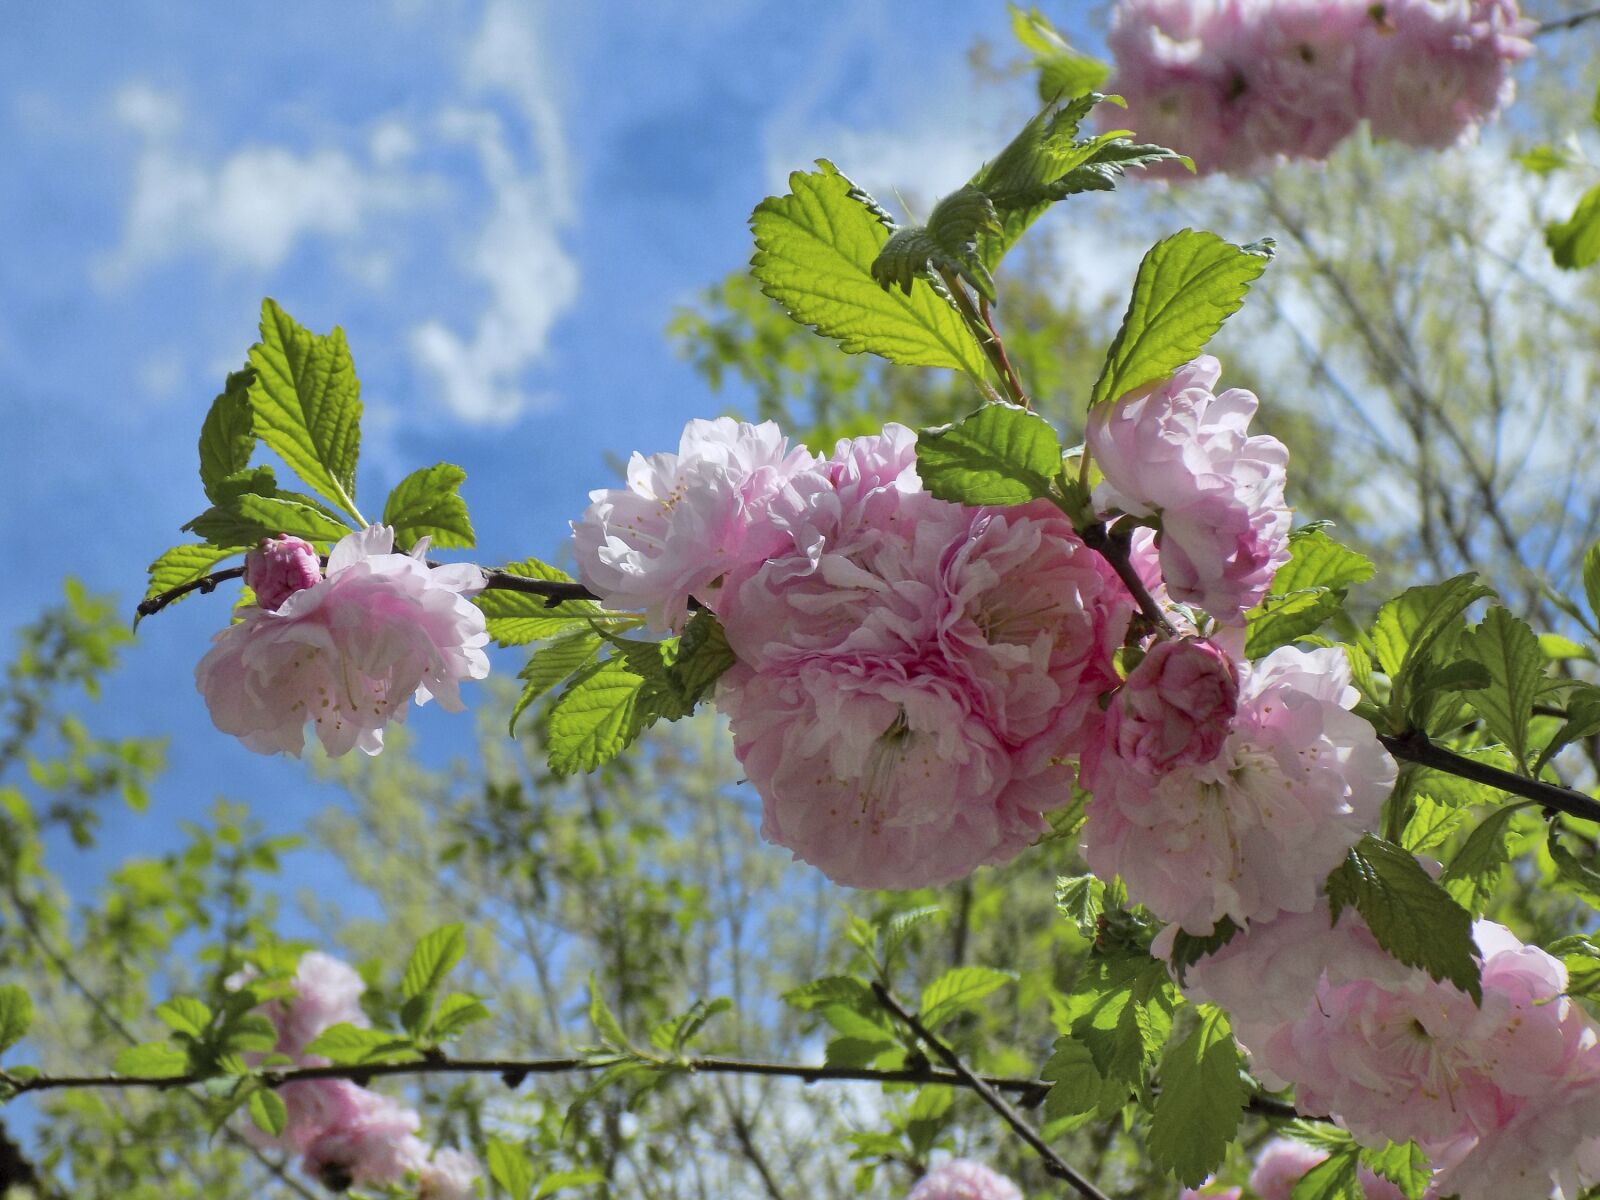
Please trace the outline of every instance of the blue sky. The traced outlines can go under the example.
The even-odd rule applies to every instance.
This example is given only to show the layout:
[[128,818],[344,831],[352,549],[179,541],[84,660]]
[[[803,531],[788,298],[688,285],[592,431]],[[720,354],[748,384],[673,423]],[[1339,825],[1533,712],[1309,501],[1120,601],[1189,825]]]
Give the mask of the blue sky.
[[[792,170],[826,154],[871,187],[926,195],[959,183],[1031,100],[1030,86],[976,88],[965,56],[979,37],[1012,58],[1004,4],[943,0],[914,10],[881,2],[547,5],[531,2],[30,5],[9,0],[0,52],[0,410],[11,573],[0,599],[0,626],[8,633],[54,597],[68,572],[133,607],[148,563],[204,505],[195,476],[195,436],[211,397],[254,339],[260,297],[271,294],[314,330],[344,325],[361,375],[367,416],[358,489],[369,511],[405,472],[440,459],[463,464],[483,561],[557,555],[589,489],[611,482],[607,456],[672,447],[684,420],[725,408],[673,354],[661,333],[675,306],[749,257],[748,211]],[[100,851],[56,864],[86,884],[124,854],[160,850],[219,790],[251,802],[273,830],[298,829],[329,796],[295,760],[260,758],[210,728],[191,667],[226,616],[225,600],[196,597],[144,624],[96,720],[106,732],[171,734],[171,766],[147,815],[108,812]],[[412,714],[422,755],[437,762],[467,747],[471,723],[425,710]],[[514,673],[519,658],[502,654],[495,669]]]

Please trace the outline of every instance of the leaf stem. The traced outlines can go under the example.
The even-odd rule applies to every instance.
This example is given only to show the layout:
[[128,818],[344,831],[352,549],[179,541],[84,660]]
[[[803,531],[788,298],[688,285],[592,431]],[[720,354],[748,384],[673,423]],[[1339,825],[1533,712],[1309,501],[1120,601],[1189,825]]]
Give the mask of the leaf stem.
[[1109,1200],[1105,1193],[1063,1159],[1023,1117],[986,1081],[972,1072],[949,1046],[930,1031],[918,1017],[907,1011],[881,983],[874,981],[872,987],[875,997],[885,1009],[904,1024],[925,1044],[972,1090],[989,1105],[1042,1160],[1048,1173],[1067,1182],[1087,1200]]
[[1031,410],[1031,404],[1011,363],[998,333],[988,316],[988,304],[984,301],[984,311],[980,314],[963,284],[953,272],[941,271],[940,276],[968,327],[973,334],[998,377],[1010,401]]

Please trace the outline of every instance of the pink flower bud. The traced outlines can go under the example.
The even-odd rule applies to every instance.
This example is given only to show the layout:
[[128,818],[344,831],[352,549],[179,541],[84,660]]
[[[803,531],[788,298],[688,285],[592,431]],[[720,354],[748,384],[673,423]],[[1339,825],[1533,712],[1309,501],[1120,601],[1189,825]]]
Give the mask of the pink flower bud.
[[1155,776],[1181,765],[1195,765],[1211,761],[1221,750],[1238,707],[1239,679],[1231,659],[1215,644],[1198,639],[1159,641],[1131,674],[1107,713],[1107,734],[1115,755]]
[[255,594],[260,607],[274,612],[294,592],[314,586],[323,578],[316,549],[305,540],[287,535],[279,535],[262,540],[258,547],[247,554],[245,562],[245,581]]

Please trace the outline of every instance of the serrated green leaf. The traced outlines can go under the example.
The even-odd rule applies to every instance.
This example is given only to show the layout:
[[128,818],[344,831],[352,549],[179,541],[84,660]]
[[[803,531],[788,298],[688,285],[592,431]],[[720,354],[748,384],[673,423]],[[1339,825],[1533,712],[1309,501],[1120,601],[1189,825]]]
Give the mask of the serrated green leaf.
[[1565,705],[1566,718],[1542,750],[1531,774],[1537,777],[1547,762],[1568,745],[1600,732],[1600,688],[1587,687],[1569,694]]
[[1515,161],[1525,169],[1537,175],[1546,175],[1570,165],[1572,161],[1569,155],[1559,147],[1541,143],[1513,156]]
[[498,1137],[490,1136],[487,1147],[487,1165],[491,1179],[505,1192],[509,1200],[529,1200],[533,1185],[533,1167],[525,1148],[519,1143],[512,1143]]
[[1334,920],[1347,905],[1354,905],[1383,949],[1400,962],[1420,968],[1439,981],[1452,983],[1481,1003],[1480,969],[1472,936],[1472,917],[1402,848],[1368,834],[1348,852],[1346,862],[1328,877],[1326,889]]
[[1305,1173],[1295,1185],[1291,1194],[1292,1200],[1361,1200],[1363,1194],[1358,1175],[1359,1157],[1352,1148],[1334,1154]]
[[1408,1200],[1422,1200],[1432,1180],[1432,1170],[1426,1155],[1415,1143],[1390,1143],[1379,1149],[1364,1147],[1359,1149],[1360,1161],[1376,1174],[1396,1185]]
[[1315,587],[1284,594],[1269,594],[1253,609],[1246,614],[1247,630],[1245,653],[1248,659],[1258,659],[1282,646],[1291,644],[1315,632],[1342,609],[1340,594],[1328,589]]
[[1461,614],[1475,601],[1493,594],[1492,589],[1480,583],[1474,573],[1467,573],[1439,583],[1410,588],[1381,606],[1372,627],[1372,640],[1379,663],[1391,679],[1391,712],[1406,712],[1412,698],[1411,685],[1414,677],[1428,658],[1435,644],[1446,631],[1459,627]]
[[484,1003],[476,997],[465,993],[451,993],[440,1000],[431,1022],[430,1033],[434,1040],[443,1041],[457,1036],[472,1024],[491,1018],[492,1014]]
[[248,546],[214,546],[202,544],[183,544],[164,551],[148,568],[149,582],[144,598],[149,598],[197,579],[211,572],[223,561],[246,552]]
[[0,985],[0,1054],[9,1049],[23,1038],[29,1031],[33,1018],[33,1005],[26,991],[18,985]]
[[458,490],[467,475],[463,469],[451,463],[439,463],[413,472],[397,484],[386,499],[382,523],[393,527],[396,547],[409,549],[420,537],[429,536],[434,546],[444,548],[465,548],[475,545],[475,536],[466,505]]
[[247,467],[256,442],[247,394],[255,373],[247,368],[228,375],[223,391],[217,395],[203,423],[198,445],[200,477],[207,496],[214,501],[219,499],[215,490],[221,482]]
[[984,966],[969,965],[950,969],[928,984],[920,996],[919,1011],[923,1022],[930,1028],[935,1029],[962,1011],[972,1010],[986,997],[1015,980],[1016,973]]
[[1408,851],[1417,854],[1443,845],[1464,821],[1466,813],[1463,807],[1441,803],[1425,792],[1414,796],[1412,812],[1402,833],[1400,843]]
[[813,981],[784,993],[780,999],[801,1011],[814,1011],[830,1005],[841,1005],[864,1014],[876,1010],[877,1004],[869,986],[860,980],[849,976],[828,976]]
[[862,1068],[872,1066],[882,1054],[897,1047],[891,1038],[868,1038],[841,1036],[827,1041],[823,1063],[830,1067]]
[[924,280],[908,295],[886,290],[872,277],[871,267],[891,233],[856,197],[856,189],[832,164],[822,160],[820,172],[795,172],[789,178],[790,194],[765,199],[750,217],[757,248],[751,268],[764,293],[780,303],[795,320],[838,342],[846,353],[872,352],[899,364],[952,368],[982,379],[986,364],[981,348],[956,310]]
[[268,497],[253,493],[242,493],[223,505],[214,505],[184,526],[184,530],[194,532],[215,546],[253,545],[265,537],[286,533],[323,546],[337,541],[352,531],[348,527],[332,519],[312,506],[280,497]]
[[1546,225],[1545,236],[1556,266],[1567,269],[1579,269],[1590,265],[1600,258],[1600,184],[1583,193],[1571,217],[1564,221]]
[[1168,961],[1180,986],[1184,983],[1187,969],[1202,959],[1216,952],[1228,943],[1240,931],[1231,917],[1223,916],[1210,935],[1198,936],[1181,929],[1175,935]]
[[1104,910],[1105,883],[1092,874],[1073,877],[1058,877],[1056,883],[1056,905],[1058,910],[1075,924],[1081,936],[1088,938],[1095,936],[1100,918]]
[[1490,685],[1467,693],[1467,703],[1479,714],[1490,734],[1510,750],[1520,769],[1526,769],[1529,751],[1528,736],[1534,706],[1544,675],[1544,657],[1532,628],[1501,606],[1491,607],[1481,623],[1462,637],[1461,649],[1488,670]]
[[1099,1072],[1106,1079],[1130,1088],[1140,1083],[1171,1031],[1171,990],[1165,965],[1147,958],[1110,960],[1095,963],[1078,976],[1073,993],[1065,998],[1062,1015],[1073,1035],[1087,1047]]
[[1338,590],[1371,580],[1375,570],[1373,562],[1365,556],[1335,541],[1320,527],[1311,526],[1294,531],[1289,538],[1290,559],[1274,576],[1269,594],[1283,595],[1304,589],[1320,587]]
[[286,1104],[276,1091],[265,1088],[259,1088],[250,1094],[248,1109],[253,1122],[259,1129],[273,1137],[277,1137],[282,1134],[287,1124],[288,1116]]
[[1196,357],[1226,319],[1241,306],[1251,284],[1266,269],[1271,249],[1247,249],[1231,244],[1212,233],[1187,229],[1157,243],[1145,256],[1137,275],[1130,304],[1091,395],[1091,407],[1115,400],[1130,392],[1169,377],[1179,367]]
[[620,1023],[606,1001],[594,974],[590,973],[589,990],[590,997],[589,1012],[590,1022],[603,1045],[616,1051],[627,1051],[630,1047],[630,1042]]
[[256,374],[248,392],[256,436],[286,462],[312,490],[359,521],[354,499],[362,406],[354,367],[342,329],[337,327],[328,335],[311,334],[270,298],[263,301],[260,329],[262,340],[250,349],[249,361]]
[[360,1027],[347,1023],[338,1023],[323,1031],[306,1046],[303,1053],[324,1056],[337,1065],[355,1065],[415,1057],[416,1049],[411,1039],[393,1032]]
[[1493,812],[1475,828],[1441,873],[1439,881],[1455,901],[1473,913],[1481,913],[1491,898],[1511,858],[1511,821],[1518,811],[1533,802],[1524,802],[1505,806]]
[[1198,1186],[1221,1164],[1238,1126],[1247,1098],[1241,1079],[1239,1054],[1227,1019],[1219,1009],[1205,1004],[1199,1008],[1200,1019],[1193,1032],[1164,1056],[1160,1073],[1160,1089],[1153,1109],[1148,1145],[1154,1161],[1177,1176],[1186,1186]]
[[1127,1084],[1117,1080],[1107,1080],[1100,1073],[1088,1048],[1073,1037],[1062,1037],[1055,1042],[1053,1053],[1041,1071],[1041,1077],[1052,1084],[1044,1102],[1044,1115],[1049,1132],[1066,1132],[1097,1116],[1104,1118],[1112,1115],[1130,1099],[1131,1090]]
[[186,1048],[171,1042],[153,1042],[133,1046],[121,1052],[114,1061],[113,1068],[118,1075],[126,1077],[173,1078],[187,1075],[190,1070],[190,1060]]
[[1552,828],[1547,839],[1547,850],[1556,870],[1556,885],[1559,890],[1578,896],[1592,907],[1600,909],[1600,874],[1576,859],[1557,838],[1556,830]]
[[509,733],[514,737],[519,717],[528,707],[551,689],[583,668],[593,660],[602,643],[601,636],[591,632],[578,632],[556,640],[534,651],[518,676],[524,681],[524,687],[513,708],[509,722]]
[[[599,605],[587,600],[564,601],[551,607],[542,597],[501,589],[481,591],[473,600],[484,613],[488,634],[501,646],[521,645],[590,628],[593,621],[609,625],[619,624],[618,618],[607,614]],[[572,583],[572,577],[558,568],[533,558],[506,564],[500,569],[509,574],[553,582]],[[638,619],[630,617],[628,621],[638,624]]]
[[544,1200],[558,1192],[572,1188],[585,1187],[605,1182],[605,1177],[601,1172],[591,1169],[581,1169],[552,1172],[541,1178],[532,1200]]
[[1034,55],[1031,66],[1038,72],[1038,93],[1041,101],[1048,102],[1099,90],[1109,76],[1109,65],[1075,50],[1036,8],[1023,9],[1012,3],[1010,9],[1012,31],[1017,40]]
[[1600,542],[1596,542],[1585,554],[1582,566],[1582,580],[1590,612],[1595,618],[1600,619]]
[[547,725],[549,767],[559,775],[593,770],[616,756],[637,735],[636,711],[645,680],[619,655],[580,669],[550,708]]
[[408,999],[434,993],[452,969],[460,962],[466,951],[464,928],[461,923],[454,923],[430,932],[419,941],[408,960],[401,983],[402,994]]
[[189,1035],[196,1038],[201,1037],[211,1022],[212,1014],[209,1007],[196,998],[179,996],[173,998],[155,1007],[155,1015],[175,1032]]
[[1022,504],[1048,494],[1050,482],[1062,469],[1062,448],[1054,429],[1041,416],[1008,403],[991,403],[955,423],[919,431],[917,445],[917,471],[925,487],[937,498],[970,506]]

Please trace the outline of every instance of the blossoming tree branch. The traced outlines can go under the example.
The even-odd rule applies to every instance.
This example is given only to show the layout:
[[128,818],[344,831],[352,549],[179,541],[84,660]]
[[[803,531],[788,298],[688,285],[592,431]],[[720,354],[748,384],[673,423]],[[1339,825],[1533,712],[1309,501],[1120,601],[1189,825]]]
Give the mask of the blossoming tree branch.
[[[1090,393],[1064,430],[1038,412],[1004,337],[1003,261],[1036,220],[1064,201],[1107,222],[1129,173],[1256,172],[1287,156],[1321,158],[1365,121],[1374,135],[1429,149],[1454,144],[1509,100],[1508,67],[1532,48],[1512,0],[1212,4],[1122,0],[1113,17],[1111,82],[1034,14],[1017,13],[1049,103],[965,185],[906,226],[826,160],[753,211],[753,278],[789,316],[846,352],[954,373],[969,385],[975,408],[958,422],[917,430],[895,423],[826,448],[794,444],[774,422],[692,419],[674,451],[632,455],[623,486],[596,490],[572,524],[572,574],[534,558],[487,567],[444,558],[475,544],[458,466],[426,465],[399,482],[370,522],[355,498],[362,407],[344,334],[313,334],[267,299],[257,341],[205,415],[198,446],[205,508],[152,566],[141,618],[226,585],[233,604],[194,674],[215,726],[260,753],[376,754],[413,703],[463,709],[463,686],[490,674],[489,646],[527,650],[510,725],[540,722],[557,776],[597,771],[655,726],[714,704],[762,810],[761,836],[847,888],[916,889],[955,883],[986,865],[1029,862],[1092,949],[1055,1016],[1060,1037],[1033,1074],[986,1077],[967,1064],[942,1031],[1010,978],[993,968],[955,967],[912,1002],[889,987],[898,929],[857,930],[875,972],[819,978],[784,998],[834,1027],[825,1062],[767,1062],[702,1053],[696,1042],[727,1005],[707,1000],[651,1031],[628,1030],[593,991],[594,1044],[559,1053],[473,1060],[447,1048],[489,1008],[446,982],[465,949],[460,925],[426,937],[404,967],[395,1022],[377,1025],[359,1003],[368,982],[330,955],[240,955],[212,996],[171,996],[156,1011],[173,1033],[79,1076],[0,1068],[0,1097],[71,1088],[193,1088],[206,1115],[330,1188],[441,1198],[474,1195],[483,1167],[469,1154],[429,1146],[418,1113],[373,1086],[391,1075],[492,1074],[512,1088],[546,1073],[593,1073],[592,1094],[722,1073],[970,1090],[1064,1185],[1089,1198],[1113,1194],[1066,1158],[1059,1140],[1084,1125],[1124,1121],[1187,1195],[1500,1199],[1576,1196],[1600,1180],[1600,1030],[1582,1000],[1600,981],[1600,947],[1578,929],[1536,945],[1481,914],[1501,888],[1557,887],[1600,896],[1592,832],[1600,802],[1562,779],[1562,752],[1600,733],[1600,687],[1559,666],[1539,632],[1470,572],[1388,594],[1371,561],[1286,501],[1290,448],[1251,427],[1260,403],[1206,346],[1268,274],[1275,247],[1182,228],[1149,248]],[[953,1161],[926,1176],[912,1200],[1018,1200],[1016,1186],[978,1162]],[[1248,1111],[1275,1124],[1245,1180],[1216,1182]],[[1562,608],[1600,639],[1600,546]],[[1563,266],[1595,257],[1589,200],[1548,241]],[[23,988],[0,989],[0,1049],[25,1036],[32,1008]],[[526,1163],[499,1141],[487,1170],[507,1195],[532,1194]],[[1074,843],[1088,872],[1056,877]]]

